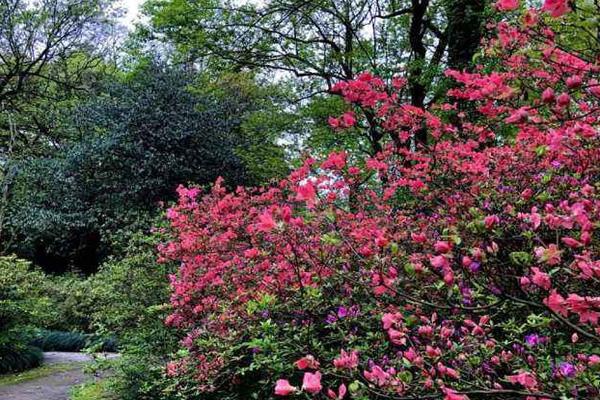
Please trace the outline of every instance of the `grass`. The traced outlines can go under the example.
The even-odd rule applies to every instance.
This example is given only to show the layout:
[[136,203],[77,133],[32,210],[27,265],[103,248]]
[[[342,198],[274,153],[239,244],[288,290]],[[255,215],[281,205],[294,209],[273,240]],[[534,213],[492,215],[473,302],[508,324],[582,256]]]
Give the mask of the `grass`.
[[70,396],[70,400],[112,400],[116,399],[109,389],[110,384],[108,379],[104,379],[102,380],[98,380],[80,385],[73,388]]
[[77,363],[63,363],[61,364],[44,365],[40,367],[22,372],[0,376],[0,386],[4,386],[16,384],[26,381],[42,378],[56,373],[63,372],[79,367],[81,365]]

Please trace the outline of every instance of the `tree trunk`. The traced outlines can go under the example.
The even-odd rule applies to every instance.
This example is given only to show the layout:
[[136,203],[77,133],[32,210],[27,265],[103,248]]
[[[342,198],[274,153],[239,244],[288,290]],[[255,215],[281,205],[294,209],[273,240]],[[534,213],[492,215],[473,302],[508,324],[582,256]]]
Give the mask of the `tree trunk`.
[[447,34],[448,36],[448,66],[453,69],[464,70],[470,70],[472,67],[472,59],[474,55],[479,47],[482,36],[484,13],[486,2],[485,0],[448,0],[446,4],[446,13],[448,20]]

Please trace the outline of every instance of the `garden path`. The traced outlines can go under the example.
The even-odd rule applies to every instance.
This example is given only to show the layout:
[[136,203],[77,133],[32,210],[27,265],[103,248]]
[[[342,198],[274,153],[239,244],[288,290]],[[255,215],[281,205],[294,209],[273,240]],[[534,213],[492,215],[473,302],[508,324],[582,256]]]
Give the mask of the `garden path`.
[[[84,353],[60,352],[44,352],[44,365],[64,365],[65,367],[60,369],[53,373],[34,379],[28,380],[14,384],[0,387],[0,400],[68,400],[70,391],[72,387],[83,383],[91,377],[84,375],[83,368],[84,364],[92,360],[92,356]],[[117,356],[113,354],[108,354],[107,357],[111,358]]]

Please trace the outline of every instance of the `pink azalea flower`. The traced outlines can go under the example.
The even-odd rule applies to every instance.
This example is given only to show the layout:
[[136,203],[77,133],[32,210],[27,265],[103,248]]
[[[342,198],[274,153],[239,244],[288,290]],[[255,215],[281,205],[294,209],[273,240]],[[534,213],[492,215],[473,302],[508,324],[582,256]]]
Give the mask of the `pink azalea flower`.
[[303,379],[302,390],[307,392],[313,394],[319,393],[322,389],[321,380],[321,373],[318,371],[314,373],[305,372]]
[[354,369],[358,367],[358,351],[352,351],[348,354],[345,350],[341,350],[341,353],[339,357],[333,360],[333,363],[336,369]]
[[537,286],[546,290],[549,290],[551,287],[551,280],[549,275],[538,268],[536,267],[532,267],[531,269],[533,273],[531,277],[531,281]]
[[313,202],[316,196],[316,190],[314,186],[311,182],[306,182],[306,183],[299,185],[296,191],[296,200],[300,201]]
[[336,129],[340,127],[340,121],[338,118],[330,117],[329,116],[328,121],[329,124],[332,128]]
[[519,6],[519,1],[517,0],[499,0],[496,4],[496,8],[501,11],[509,11],[517,9]]
[[547,12],[553,17],[557,18],[563,15],[571,10],[568,4],[567,0],[545,0],[545,1],[542,7],[542,10]]
[[434,248],[437,253],[447,253],[451,251],[452,247],[450,243],[446,241],[438,241],[434,244]]
[[571,76],[566,79],[566,83],[568,88],[573,89],[580,87],[582,84],[582,80],[581,76],[577,75],[572,75],[574,76]]
[[427,240],[427,238],[425,234],[423,233],[411,233],[411,239],[416,243],[425,243]]
[[260,215],[258,217],[258,221],[259,221],[257,225],[258,230],[264,232],[269,232],[276,227],[276,224],[271,213],[269,211],[265,211]]
[[500,220],[498,216],[494,215],[489,215],[484,218],[484,222],[486,229],[490,229],[496,225],[499,224]]
[[536,25],[538,21],[538,16],[536,10],[530,9],[528,9],[523,18],[523,22],[525,26],[530,27]]
[[300,359],[295,362],[296,367],[301,370],[312,369],[318,369],[320,364],[319,363],[312,355],[306,355]]
[[363,374],[367,380],[379,386],[385,385],[390,378],[390,374],[386,373],[380,366],[374,365],[370,371],[365,370]]
[[288,380],[282,379],[280,379],[276,381],[275,391],[275,395],[282,396],[287,396],[296,392],[297,391],[297,387],[291,385]]
[[556,265],[560,263],[561,259],[561,252],[555,244],[552,244],[547,247],[549,248],[539,247],[534,248],[534,252],[539,262],[546,263],[549,265]]
[[567,316],[568,312],[565,299],[559,294],[554,289],[549,296],[543,301],[545,305],[553,311],[563,316]]
[[346,152],[331,152],[328,157],[321,165],[322,168],[329,169],[339,170],[345,167],[346,161]]
[[532,373],[524,371],[514,375],[506,376],[506,379],[510,382],[514,384],[519,384],[528,389],[534,389],[537,387],[538,383],[535,377]]
[[444,400],[469,400],[469,397],[466,395],[459,394],[455,391],[451,389],[447,388],[443,388],[442,390],[444,394]]
[[328,389],[327,394],[327,395],[330,399],[339,400],[344,399],[346,394],[347,394],[347,390],[346,385],[342,383],[339,387],[338,389],[338,393],[336,394],[332,389]]
[[561,240],[562,243],[571,248],[577,248],[582,246],[582,243],[577,240],[570,237],[565,237],[561,238]]
[[347,112],[342,115],[342,123],[345,128],[348,128],[354,126],[356,122],[356,120],[355,116],[353,112]]
[[546,88],[542,93],[541,98],[544,103],[553,103],[555,100],[555,94],[553,89],[551,88]]
[[565,107],[569,105],[571,100],[571,97],[566,93],[562,93],[556,98],[556,102],[559,107]]
[[441,255],[433,257],[430,260],[431,265],[437,269],[445,270],[450,268],[450,264],[448,260],[445,256]]

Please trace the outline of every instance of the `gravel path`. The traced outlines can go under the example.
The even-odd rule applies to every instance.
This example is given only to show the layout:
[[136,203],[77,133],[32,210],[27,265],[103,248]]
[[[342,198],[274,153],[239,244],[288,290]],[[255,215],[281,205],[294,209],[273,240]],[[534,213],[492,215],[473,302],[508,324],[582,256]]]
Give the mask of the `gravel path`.
[[[22,382],[12,385],[0,387],[0,400],[68,400],[69,392],[73,386],[83,383],[90,378],[83,373],[83,364],[93,359],[90,355],[81,353],[55,352],[48,352],[44,354],[44,364],[66,364],[70,366],[67,370],[59,371],[53,374],[36,379]],[[116,357],[117,356],[109,353],[108,358]]]

